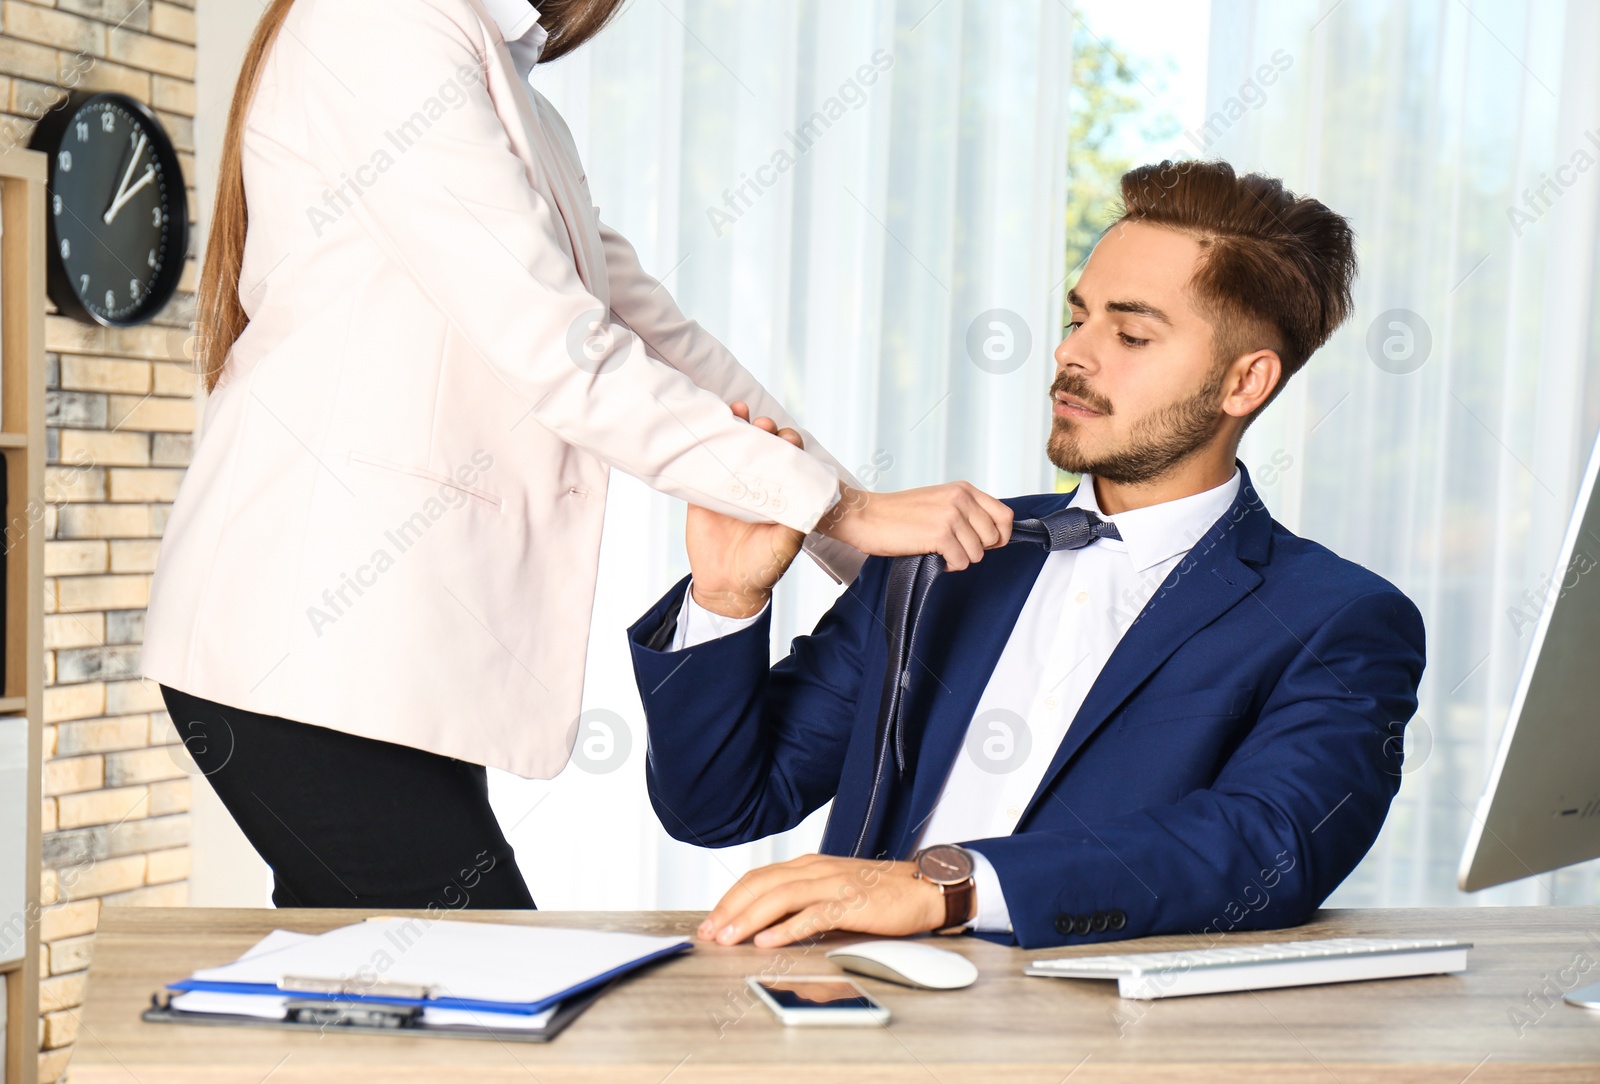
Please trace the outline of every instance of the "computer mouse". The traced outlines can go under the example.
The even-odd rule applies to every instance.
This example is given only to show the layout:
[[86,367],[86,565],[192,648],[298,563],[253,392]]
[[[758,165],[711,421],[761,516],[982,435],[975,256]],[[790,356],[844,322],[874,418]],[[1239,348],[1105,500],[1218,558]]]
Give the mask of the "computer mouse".
[[930,989],[959,989],[974,984],[979,972],[972,962],[958,953],[916,941],[900,940],[875,940],[844,946],[828,951],[827,957],[845,970],[909,986]]

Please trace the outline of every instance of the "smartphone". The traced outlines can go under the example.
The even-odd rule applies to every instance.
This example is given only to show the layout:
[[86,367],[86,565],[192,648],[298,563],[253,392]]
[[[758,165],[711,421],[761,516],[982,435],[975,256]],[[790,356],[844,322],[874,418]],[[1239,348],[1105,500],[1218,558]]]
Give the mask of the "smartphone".
[[758,976],[747,977],[747,985],[785,1026],[823,1025],[870,1026],[885,1026],[891,1017],[889,1011],[875,1001],[855,982],[836,975],[792,976],[779,979],[763,979]]

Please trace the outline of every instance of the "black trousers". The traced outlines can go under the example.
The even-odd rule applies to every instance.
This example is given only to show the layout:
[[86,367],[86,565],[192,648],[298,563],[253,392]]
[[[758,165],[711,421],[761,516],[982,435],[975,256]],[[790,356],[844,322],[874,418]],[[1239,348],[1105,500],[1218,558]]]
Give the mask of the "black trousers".
[[441,755],[277,717],[239,710],[161,685],[162,694],[181,740],[234,819],[274,874],[273,902],[280,907],[381,907],[450,910],[466,908],[533,909],[534,903],[488,801],[486,768]]

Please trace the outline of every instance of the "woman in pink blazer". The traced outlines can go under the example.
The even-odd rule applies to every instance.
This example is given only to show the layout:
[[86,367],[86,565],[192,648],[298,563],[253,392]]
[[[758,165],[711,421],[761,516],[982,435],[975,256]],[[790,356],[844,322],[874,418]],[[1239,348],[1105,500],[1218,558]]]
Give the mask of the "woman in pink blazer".
[[750,522],[779,522],[807,535],[807,551],[840,581],[852,577],[864,555],[938,552],[959,569],[1009,538],[1009,509],[965,483],[869,495],[811,438],[800,449],[770,431],[796,425],[780,404],[640,266],[632,246],[598,219],[570,133],[526,73],[586,42],[616,13],[617,0],[410,0],[271,0],[246,56],[227,125],[219,192],[199,292],[199,342],[208,391],[197,449],[173,508],[151,590],[142,671],[161,684],[175,726],[221,798],[275,873],[275,903],[308,906],[533,906],[487,801],[485,764],[530,777],[554,777],[567,761],[576,729],[608,471],[614,466],[671,495]]

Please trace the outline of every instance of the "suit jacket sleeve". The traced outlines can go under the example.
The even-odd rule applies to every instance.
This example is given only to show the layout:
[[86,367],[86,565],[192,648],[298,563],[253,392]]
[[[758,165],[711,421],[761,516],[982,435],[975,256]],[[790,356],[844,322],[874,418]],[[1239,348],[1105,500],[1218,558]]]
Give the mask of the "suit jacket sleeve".
[[567,442],[671,495],[747,521],[772,520],[809,532],[838,494],[838,474],[830,464],[735,419],[721,399],[672,366],[650,357],[638,335],[617,327],[602,359],[576,354],[602,304],[584,285],[558,237],[565,224],[530,179],[494,108],[483,72],[486,46],[482,24],[465,0],[390,0],[379,13],[371,3],[316,3],[295,34],[282,34],[273,49],[305,83],[307,137],[331,190],[358,189],[347,210],[513,393],[526,401],[534,419]]
[[681,581],[628,631],[636,679],[643,700],[649,736],[646,776],[650,798],[665,829],[675,838],[707,847],[732,846],[788,830],[835,796],[861,697],[868,695],[863,686],[863,668],[873,630],[882,631],[873,614],[883,587],[883,559],[868,559],[860,575],[825,614],[811,634],[795,639],[790,655],[769,669],[770,606],[751,627],[681,651],[667,651],[688,579]]
[[[665,286],[643,269],[632,243],[603,222],[599,225],[611,287],[611,312],[631,329],[653,353],[726,402],[743,401],[749,405],[753,416],[770,416],[782,427],[793,427],[802,433],[807,451],[833,469],[840,479],[855,488],[866,488],[803,427],[786,410],[720,341],[683,313]],[[849,582],[856,576],[866,555],[847,544],[813,531],[806,537],[805,552],[837,582]]]
[[[1255,724],[1223,766],[1213,785],[1165,805],[1112,819],[1097,818],[1093,809],[1070,810],[1078,830],[1019,834],[969,843],[987,856],[999,874],[1018,943],[1031,948],[1178,932],[1287,927],[1303,923],[1359,862],[1375,840],[1400,781],[1399,737],[1417,707],[1416,694],[1424,664],[1424,629],[1417,607],[1396,590],[1357,597],[1322,623],[1277,683]],[[1073,934],[1073,917],[1115,911],[1127,915],[1121,931]]]

